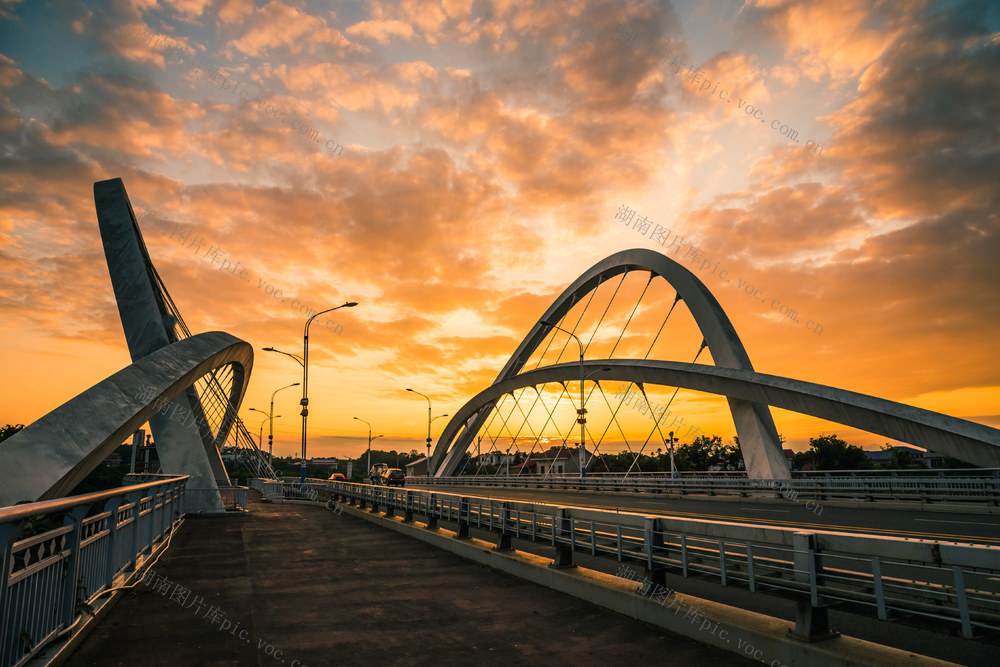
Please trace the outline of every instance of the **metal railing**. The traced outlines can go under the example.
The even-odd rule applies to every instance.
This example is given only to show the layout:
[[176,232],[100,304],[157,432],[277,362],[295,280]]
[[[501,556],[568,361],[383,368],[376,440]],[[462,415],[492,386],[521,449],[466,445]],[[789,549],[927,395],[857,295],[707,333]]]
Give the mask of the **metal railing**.
[[708,477],[693,476],[672,478],[668,474],[658,473],[625,478],[617,475],[588,475],[584,480],[577,476],[510,476],[407,477],[407,483],[421,485],[567,489],[612,492],[637,492],[688,495],[692,494],[746,497],[765,496],[822,500],[897,501],[936,503],[983,503],[1000,506],[1000,474],[962,477],[928,476],[890,476],[866,477],[829,475],[785,480],[751,479],[736,476]]
[[276,501],[282,500],[285,496],[284,487],[281,481],[274,479],[262,479],[257,478],[249,480],[248,485],[251,488],[261,493],[267,500]]
[[219,492],[224,506],[227,511],[248,511],[248,487],[238,486],[230,486],[226,487],[219,487]]
[[[716,578],[722,586],[742,586],[753,592],[775,592],[799,600],[798,631],[812,635],[825,633],[826,609],[834,605],[874,615],[883,621],[918,616],[956,624],[965,638],[973,636],[974,629],[1000,630],[1000,547],[976,546],[958,543],[703,520],[503,500],[444,493],[337,482],[307,482],[305,492],[317,499],[341,500],[387,511],[390,516],[400,511],[408,521],[416,514],[425,515],[431,528],[440,520],[458,523],[457,537],[465,537],[472,526],[499,533],[498,548],[509,548],[512,537],[547,543],[556,548],[555,566],[571,565],[574,551],[643,565],[651,581],[663,583],[665,573]],[[296,484],[285,493],[303,495],[302,487]]]
[[84,616],[91,614],[90,604],[102,593],[122,583],[169,535],[184,513],[184,492],[188,476],[174,476],[167,480],[156,481],[78,496],[0,508],[0,667],[23,665],[44,647],[72,630]]
[[[248,511],[248,487],[236,486],[219,486],[215,488],[197,488],[185,486],[185,495],[188,507],[210,507],[214,505],[215,499],[219,499],[225,511]],[[177,478],[176,474],[150,473],[128,473],[123,478],[123,486],[128,485],[167,480]]]

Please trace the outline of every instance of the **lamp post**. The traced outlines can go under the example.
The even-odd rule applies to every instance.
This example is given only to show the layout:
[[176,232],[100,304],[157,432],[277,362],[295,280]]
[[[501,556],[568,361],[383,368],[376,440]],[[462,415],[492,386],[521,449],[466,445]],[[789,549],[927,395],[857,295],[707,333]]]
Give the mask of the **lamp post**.
[[256,411],[261,413],[265,415],[265,418],[261,421],[259,431],[258,448],[262,447],[262,433],[263,423],[268,420],[268,414],[260,410],[253,408],[249,408],[250,411]]
[[[584,385],[585,381],[584,368],[584,347],[578,337],[574,334],[546,320],[542,320],[540,324],[562,331],[572,337],[578,344],[580,353],[579,357],[580,363],[580,406],[578,410],[578,422],[580,425],[580,440],[581,456],[585,458],[585,431],[586,417]],[[581,479],[585,478],[586,471],[585,465],[581,464]]]
[[371,467],[370,462],[371,444],[373,440],[383,437],[383,435],[372,437],[372,426],[368,421],[361,419],[357,417],[353,417],[353,419],[364,422],[368,425],[368,443],[367,464],[367,468],[370,473]]
[[250,408],[252,411],[261,413],[264,417],[260,422],[260,431],[257,435],[257,450],[264,446],[264,422],[266,422],[268,418],[267,413],[262,410],[258,410],[257,408]]
[[670,455],[671,477],[674,478],[678,478],[679,474],[676,468],[674,458],[674,432],[669,432],[670,444]]
[[431,437],[431,424],[432,420],[431,413],[431,401],[429,397],[408,387],[406,391],[412,392],[424,397],[428,403],[428,426],[426,443],[427,449],[427,456],[426,460],[427,468],[427,477],[431,477],[431,461],[430,457]]
[[259,429],[258,448],[259,450],[262,446],[262,433],[263,423],[268,420],[270,416],[262,411],[254,408],[250,408],[251,411],[256,411],[265,414],[265,418],[261,422]]
[[433,417],[430,421],[432,422],[440,418],[448,417],[449,416],[448,413]]
[[273,434],[273,418],[274,420],[273,412],[275,395],[280,391],[301,384],[297,382],[275,390],[272,394],[269,411],[270,418],[269,429],[269,466],[272,466]]
[[[581,441],[581,456],[585,458],[581,458],[581,479],[585,479],[586,467],[586,461],[585,459],[586,455],[585,446]],[[587,374],[585,379],[591,376],[599,373],[611,371],[612,367],[604,367]]]
[[[348,302],[339,306],[321,311],[308,318],[304,326],[303,343],[303,353],[300,363],[303,368],[303,379],[302,383],[303,389],[302,399],[300,400],[302,421],[301,450],[300,484],[304,484],[306,472],[307,434],[308,400],[308,333],[311,322],[320,315],[342,308],[356,306],[358,302]],[[279,352],[298,359],[295,355],[279,351],[272,348],[265,348],[265,350]]]

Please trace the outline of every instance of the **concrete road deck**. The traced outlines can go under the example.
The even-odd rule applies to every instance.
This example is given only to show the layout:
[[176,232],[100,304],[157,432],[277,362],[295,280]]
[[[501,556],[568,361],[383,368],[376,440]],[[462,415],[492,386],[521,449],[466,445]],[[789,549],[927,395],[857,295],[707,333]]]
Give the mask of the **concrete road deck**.
[[252,665],[297,667],[335,665],[653,665],[658,664],[727,666],[752,664],[736,655],[701,645],[577,599],[498,572],[354,517],[314,506],[252,502],[249,515],[187,519],[153,569],[151,581],[127,592],[66,664],[73,666],[88,665]]

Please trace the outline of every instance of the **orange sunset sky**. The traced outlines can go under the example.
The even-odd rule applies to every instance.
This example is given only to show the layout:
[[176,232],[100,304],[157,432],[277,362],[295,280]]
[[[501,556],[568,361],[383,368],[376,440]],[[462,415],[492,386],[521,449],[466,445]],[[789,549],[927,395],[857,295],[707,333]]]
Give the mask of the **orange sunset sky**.
[[[263,346],[301,353],[304,316],[289,305],[294,298],[320,311],[350,300],[360,305],[333,313],[340,335],[317,319],[310,332],[310,456],[358,455],[367,444],[367,429],[354,416],[372,421],[380,448],[423,449],[427,403],[405,387],[431,395],[435,414],[453,413],[490,382],[553,299],[583,271],[612,252],[639,246],[667,253],[702,279],[726,310],[758,371],[857,391],[1000,427],[1000,267],[1000,10],[989,2],[783,2],[456,1],[340,2],[224,0],[0,1],[0,347],[4,371],[0,423],[30,423],[129,363],[94,211],[93,182],[121,176],[135,208],[148,207],[185,232],[184,242],[142,227],[152,259],[192,331],[224,330],[254,345],[254,369],[240,414],[255,435],[273,389],[301,380],[299,365]],[[773,410],[779,431],[796,451],[823,432],[870,449],[887,439],[787,411]],[[691,422],[728,440],[736,433],[723,399],[681,391],[673,405]],[[299,451],[298,388],[277,394],[276,455]],[[691,362],[700,340],[681,314],[655,356]],[[670,288],[643,296],[635,330],[653,334],[674,298]],[[206,256],[211,247],[249,271],[250,282],[240,281]],[[692,246],[729,274],[729,281],[689,263]],[[658,225],[690,245],[679,251],[653,237]],[[644,439],[649,419],[632,412],[624,422]],[[771,309],[773,299],[798,310],[799,324]],[[264,292],[264,282],[282,291],[285,303]],[[618,215],[623,206],[636,213],[626,224]]]

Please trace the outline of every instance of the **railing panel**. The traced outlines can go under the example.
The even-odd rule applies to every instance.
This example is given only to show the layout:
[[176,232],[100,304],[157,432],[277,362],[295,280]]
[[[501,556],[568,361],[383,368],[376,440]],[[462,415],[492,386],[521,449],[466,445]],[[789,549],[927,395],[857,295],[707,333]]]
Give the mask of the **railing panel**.
[[[653,569],[665,568],[686,576],[708,576],[729,586],[744,585],[752,592],[776,592],[808,601],[814,606],[842,602],[869,608],[876,618],[917,615],[956,623],[963,634],[979,629],[1000,630],[1000,590],[996,583],[1000,570],[1000,548],[837,532],[809,532],[794,528],[660,516],[497,499],[410,488],[413,512],[445,520],[467,520],[469,525],[496,532],[512,533],[561,548],[633,563]],[[403,505],[400,494],[391,489],[341,482],[322,484],[323,493],[378,502],[380,508]],[[885,478],[864,485],[868,494],[873,485],[903,489],[898,480]],[[858,489],[858,479],[836,480],[846,488]],[[747,480],[727,479],[726,484],[748,484]],[[911,483],[908,491],[892,490],[893,494],[917,492]],[[806,479],[800,484],[816,486],[817,479]],[[774,493],[775,489],[761,486],[757,491]]]
[[867,476],[859,476],[855,473],[824,473],[817,477],[796,473],[799,477],[789,480],[747,479],[743,473],[687,473],[675,479],[664,473],[633,473],[626,477],[616,473],[588,473],[586,479],[570,475],[546,476],[468,476],[433,478],[421,477],[408,478],[412,485],[504,487],[513,488],[585,489],[598,491],[725,495],[832,500],[898,501],[944,503],[983,503],[1000,504],[1000,470],[972,470],[948,471],[950,476],[929,476],[923,471],[897,471],[908,475],[903,477],[869,471]]
[[127,566],[174,526],[174,510],[179,508],[187,475],[86,495],[0,508],[0,667],[21,664],[76,624],[96,594],[113,586]]

